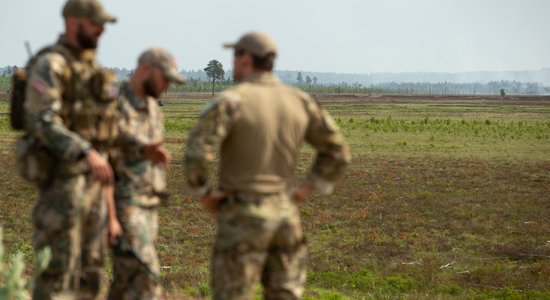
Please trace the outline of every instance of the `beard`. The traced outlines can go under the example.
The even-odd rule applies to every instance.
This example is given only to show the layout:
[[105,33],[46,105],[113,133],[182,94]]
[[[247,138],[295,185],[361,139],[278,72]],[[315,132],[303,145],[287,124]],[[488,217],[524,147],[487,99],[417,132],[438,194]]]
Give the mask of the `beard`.
[[78,42],[83,49],[96,49],[97,47],[97,40],[93,37],[85,32],[85,31],[82,24],[81,23],[78,29],[77,36],[77,38]]
[[158,98],[160,96],[161,92],[160,90],[156,88],[153,78],[152,74],[144,81],[143,85],[144,93],[154,98]]
[[242,81],[243,77],[239,70],[236,68],[234,68],[233,73],[233,82],[238,83],[241,81]]

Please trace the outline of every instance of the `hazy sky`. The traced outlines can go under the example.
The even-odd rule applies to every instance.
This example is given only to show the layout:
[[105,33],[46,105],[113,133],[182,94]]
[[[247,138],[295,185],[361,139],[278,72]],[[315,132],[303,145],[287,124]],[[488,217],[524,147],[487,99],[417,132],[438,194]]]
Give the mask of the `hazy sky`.
[[[270,33],[278,43],[279,53],[276,69],[355,73],[433,71],[454,72],[488,70],[534,70],[550,67],[550,0],[273,0],[269,1],[259,0],[103,0],[105,7],[119,18],[119,22],[106,28],[99,49],[99,58],[105,66],[133,68],[139,53],[149,46],[158,45],[166,47],[176,56],[180,69],[203,69],[210,59],[218,59],[227,67],[231,66],[232,52],[220,48],[223,42],[236,40],[244,32],[258,30]],[[65,0],[0,0],[0,66],[23,64],[28,58],[22,42],[29,40],[34,50],[54,41],[63,30],[61,10]]]

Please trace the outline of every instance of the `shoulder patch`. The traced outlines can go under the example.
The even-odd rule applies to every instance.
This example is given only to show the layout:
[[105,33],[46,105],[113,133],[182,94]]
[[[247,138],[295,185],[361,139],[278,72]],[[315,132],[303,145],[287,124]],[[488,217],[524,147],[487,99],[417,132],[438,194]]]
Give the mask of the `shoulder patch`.
[[299,97],[304,98],[311,98],[310,94],[300,89],[296,88],[292,88],[293,90]]
[[302,100],[304,103],[305,108],[307,112],[313,119],[317,120],[321,119],[323,113],[323,109],[322,108],[317,100],[311,97],[306,93],[299,90],[297,90],[301,93],[299,95]]
[[43,80],[45,84],[49,86],[53,86],[55,79],[51,76],[62,76],[65,72],[67,64],[63,56],[57,53],[46,53],[39,58],[34,66],[31,70],[31,76],[35,75]]
[[36,66],[37,68],[44,67],[49,67],[50,70],[58,74],[61,74],[67,66],[67,62],[66,62],[64,57],[61,54],[53,52],[52,52],[44,54],[41,58],[38,59]]
[[48,86],[42,79],[38,78],[37,78],[33,80],[32,80],[31,84],[34,89],[38,92],[42,94],[46,92],[48,88]]

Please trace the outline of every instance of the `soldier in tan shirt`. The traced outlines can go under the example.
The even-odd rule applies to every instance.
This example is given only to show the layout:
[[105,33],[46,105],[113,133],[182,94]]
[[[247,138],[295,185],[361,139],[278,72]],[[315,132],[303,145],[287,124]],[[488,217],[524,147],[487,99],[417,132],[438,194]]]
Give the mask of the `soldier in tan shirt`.
[[[217,216],[219,224],[211,267],[213,299],[252,299],[255,286],[260,280],[264,287],[265,299],[300,299],[306,275],[305,269],[306,249],[297,206],[315,189],[326,194],[332,193],[335,181],[350,160],[349,148],[331,117],[307,94],[300,90],[284,85],[271,73],[277,50],[274,42],[267,34],[252,32],[245,35],[236,43],[226,44],[225,47],[234,49],[234,80],[240,83],[235,87],[223,92],[213,104],[203,112],[197,125],[190,134],[185,155],[185,166],[188,183],[201,199],[206,208]],[[318,151],[313,165],[303,182],[292,190],[294,172],[301,146],[304,139]],[[214,189],[208,181],[207,163],[213,161],[218,148],[220,150],[219,189]]]

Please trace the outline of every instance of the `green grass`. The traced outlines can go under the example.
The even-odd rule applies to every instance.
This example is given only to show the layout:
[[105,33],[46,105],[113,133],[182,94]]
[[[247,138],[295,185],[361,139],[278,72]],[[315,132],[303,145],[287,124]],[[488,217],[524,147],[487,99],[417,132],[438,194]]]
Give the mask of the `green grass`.
[[[303,225],[308,239],[309,259],[305,299],[549,299],[550,293],[550,155],[550,99],[541,97],[520,97],[507,99],[471,97],[435,98],[409,97],[338,97],[319,94],[321,104],[332,113],[352,147],[353,163],[341,180],[333,196],[314,195],[301,206]],[[193,127],[201,110],[210,102],[209,96],[192,94],[184,97],[172,95],[164,100],[165,125],[168,147],[176,160],[169,170],[170,204],[161,209],[159,250],[164,285],[172,296],[202,297],[209,294],[209,262],[216,224],[185,186],[181,161],[188,130]],[[4,168],[0,175],[0,225],[4,227],[5,244],[10,254],[19,251],[25,254],[27,264],[32,263],[30,214],[35,196],[33,188],[14,174],[13,144],[16,134],[8,129],[7,105],[0,100],[0,160]],[[308,169],[312,154],[311,147],[304,147],[296,174],[297,179]]]

